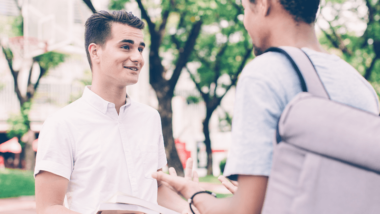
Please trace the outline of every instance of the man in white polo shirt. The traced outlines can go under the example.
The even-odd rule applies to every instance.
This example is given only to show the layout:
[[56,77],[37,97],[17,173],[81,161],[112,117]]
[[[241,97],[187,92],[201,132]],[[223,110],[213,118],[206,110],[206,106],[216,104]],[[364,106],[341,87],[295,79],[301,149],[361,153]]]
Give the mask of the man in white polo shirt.
[[[160,115],[155,109],[131,100],[126,93],[126,86],[137,83],[140,70],[145,63],[141,53],[145,47],[143,33],[144,23],[132,14],[124,11],[115,11],[111,13],[101,11],[92,15],[86,22],[85,39],[86,51],[93,75],[92,86],[86,86],[82,97],[46,120],[40,135],[35,172],[36,180],[36,200],[38,213],[95,213],[100,204],[116,193],[121,193],[134,196],[169,208],[180,212],[188,207],[187,203],[165,185],[157,185],[157,181],[151,177],[152,173],[160,170],[167,164],[162,134]],[[68,208],[62,205],[66,194],[68,204]]]

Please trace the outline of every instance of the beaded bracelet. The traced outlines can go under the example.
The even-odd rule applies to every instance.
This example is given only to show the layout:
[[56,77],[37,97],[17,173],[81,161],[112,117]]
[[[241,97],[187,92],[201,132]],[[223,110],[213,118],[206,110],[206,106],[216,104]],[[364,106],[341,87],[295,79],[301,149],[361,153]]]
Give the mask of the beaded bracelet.
[[193,214],[195,214],[195,213],[192,208],[192,206],[191,206],[193,202],[193,198],[197,195],[202,193],[206,193],[211,195],[215,197],[216,199],[216,194],[212,192],[208,191],[200,191],[195,193],[194,193],[191,198],[188,199],[189,207],[190,205],[190,210],[191,210]]

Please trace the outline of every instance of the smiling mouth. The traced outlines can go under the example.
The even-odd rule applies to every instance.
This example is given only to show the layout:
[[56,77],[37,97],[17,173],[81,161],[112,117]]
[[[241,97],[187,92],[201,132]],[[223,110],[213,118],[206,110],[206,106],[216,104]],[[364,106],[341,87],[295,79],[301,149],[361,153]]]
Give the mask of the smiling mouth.
[[124,68],[134,71],[138,71],[138,68],[134,67],[124,67]]

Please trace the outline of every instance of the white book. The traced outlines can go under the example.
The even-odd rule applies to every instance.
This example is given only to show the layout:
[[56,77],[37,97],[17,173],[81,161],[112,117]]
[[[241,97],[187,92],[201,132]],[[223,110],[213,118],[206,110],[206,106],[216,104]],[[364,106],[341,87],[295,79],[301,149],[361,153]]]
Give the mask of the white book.
[[156,204],[132,196],[120,194],[116,194],[107,201],[107,202],[100,204],[97,214],[179,214],[179,213]]

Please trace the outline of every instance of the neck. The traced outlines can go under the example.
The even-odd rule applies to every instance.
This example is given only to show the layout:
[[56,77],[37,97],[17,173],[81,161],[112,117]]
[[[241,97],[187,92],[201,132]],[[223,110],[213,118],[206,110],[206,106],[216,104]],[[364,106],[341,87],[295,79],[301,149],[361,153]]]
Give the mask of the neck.
[[267,44],[269,44],[267,48],[274,46],[274,47],[283,46],[291,46],[301,48],[305,47],[319,52],[325,52],[319,43],[315,31],[314,24],[309,24],[302,22],[295,22],[290,16],[290,19],[275,22],[276,24],[272,29],[271,35],[268,40]]
[[126,100],[126,86],[118,86],[109,82],[102,81],[97,78],[93,78],[92,83],[91,90],[102,98],[107,101],[115,104],[115,107],[118,114],[121,107],[125,104]]

